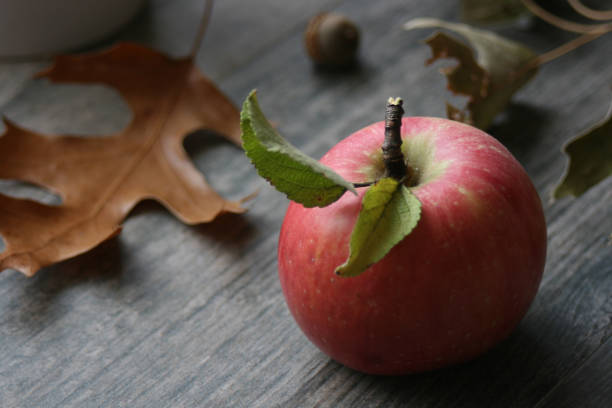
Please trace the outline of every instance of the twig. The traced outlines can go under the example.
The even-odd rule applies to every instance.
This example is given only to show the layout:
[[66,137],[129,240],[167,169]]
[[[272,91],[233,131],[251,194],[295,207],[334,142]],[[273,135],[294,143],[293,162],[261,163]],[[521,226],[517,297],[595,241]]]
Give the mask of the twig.
[[539,55],[527,65],[530,65],[529,69],[534,68],[557,58],[603,35],[606,32],[599,32],[601,33],[589,34],[584,34],[554,49]]
[[[612,23],[595,25],[587,25],[575,23],[558,17],[541,8],[531,0],[522,0],[526,7],[530,9],[534,14],[553,25],[564,30],[582,33],[580,36],[558,47],[539,55],[522,67],[519,71],[514,73],[513,77],[515,78],[517,74],[522,74],[528,71],[566,54],[587,43],[596,39],[602,35],[612,31]],[[581,6],[589,10],[578,0],[567,0],[572,7]],[[612,13],[612,12],[600,12],[592,10],[596,13]],[[588,27],[588,30],[582,31],[578,31],[578,29],[583,30]]]
[[606,33],[604,32],[600,33],[592,34],[584,34],[560,46],[535,57],[517,70],[510,74],[507,79],[509,81],[513,81],[520,77],[527,72],[564,55],[587,43],[596,39]]
[[205,0],[205,7],[201,18],[200,23],[193,45],[189,54],[189,58],[194,60],[199,50],[209,23],[210,18],[212,11],[214,0]]
[[590,19],[603,21],[606,20],[612,20],[612,10],[604,10],[606,11],[599,10],[595,10],[586,6],[579,0],[568,0],[568,2],[573,9],[580,14]]
[[548,23],[566,31],[584,34],[590,34],[603,33],[612,31],[612,23],[600,24],[582,24],[573,22],[559,17],[549,12],[538,5],[532,0],[522,0],[523,4],[535,15]]

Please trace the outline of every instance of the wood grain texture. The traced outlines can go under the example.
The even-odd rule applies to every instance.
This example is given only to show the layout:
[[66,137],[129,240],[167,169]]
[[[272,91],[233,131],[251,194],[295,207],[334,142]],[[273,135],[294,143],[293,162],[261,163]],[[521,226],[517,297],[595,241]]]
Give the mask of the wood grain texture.
[[[285,306],[276,274],[276,242],[287,200],[258,178],[242,152],[209,132],[195,132],[184,143],[196,166],[204,171],[213,188],[232,200],[261,189],[245,216],[227,215],[210,224],[193,227],[182,225],[153,202],[142,203],[131,213],[120,236],[89,253],[43,270],[30,280],[11,270],[0,275],[0,407],[197,407],[371,407],[608,407],[612,386],[612,248],[608,241],[612,226],[612,179],[607,179],[578,199],[548,200],[567,160],[559,151],[567,140],[604,116],[611,97],[612,71],[610,34],[546,66],[515,98],[515,102],[490,130],[524,165],[544,201],[549,233],[548,261],[540,292],[524,320],[506,341],[475,361],[438,371],[405,377],[379,377],[360,374],[333,362],[310,344],[296,326]],[[291,142],[317,158],[344,136],[374,121],[382,120],[387,96],[402,95],[408,114],[442,116],[447,95],[442,75],[423,65],[430,52],[421,42],[429,31],[402,32],[401,24],[412,17],[427,16],[457,20],[458,8],[454,2],[397,0],[381,2],[363,0],[302,2],[295,6],[276,0],[241,1],[218,1],[198,63],[238,105],[252,88],[258,88],[261,107]],[[130,111],[114,91],[98,86],[55,85],[28,77],[45,62],[10,64],[0,63],[0,111],[15,122],[41,132],[101,134],[117,131],[129,122]],[[345,74],[314,69],[303,52],[302,31],[308,18],[325,8],[345,13],[362,28],[361,64]],[[157,0],[113,40],[133,39],[178,56],[190,48],[201,0]],[[522,30],[503,29],[505,33],[543,52],[563,42],[568,36],[540,23]],[[47,200],[45,193],[4,180],[0,186],[1,192]]]
[[538,407],[553,407],[557,408],[582,407],[586,408],[595,407],[604,407],[610,404],[612,400],[612,387],[610,387],[610,362],[612,359],[612,348],[608,337],[593,355],[574,371],[569,374],[552,389],[538,405]]

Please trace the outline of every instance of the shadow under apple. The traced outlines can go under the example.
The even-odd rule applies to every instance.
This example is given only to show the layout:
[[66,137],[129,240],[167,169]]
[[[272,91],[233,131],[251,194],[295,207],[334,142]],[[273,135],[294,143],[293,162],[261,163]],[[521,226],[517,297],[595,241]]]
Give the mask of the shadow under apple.
[[552,113],[542,108],[523,103],[511,103],[504,112],[498,115],[491,126],[486,131],[499,140],[520,162],[524,162],[525,157],[534,149],[537,143],[543,129],[547,126],[547,122],[552,119]]

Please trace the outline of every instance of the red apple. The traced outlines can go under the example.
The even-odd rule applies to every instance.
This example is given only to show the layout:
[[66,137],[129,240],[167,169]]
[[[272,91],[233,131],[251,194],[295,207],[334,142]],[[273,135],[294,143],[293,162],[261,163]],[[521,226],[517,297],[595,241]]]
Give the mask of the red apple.
[[[383,258],[357,277],[338,277],[333,271],[348,258],[351,233],[359,213],[364,189],[359,189],[360,195],[347,194],[326,208],[307,208],[293,202],[289,205],[280,234],[278,254],[280,282],[290,310],[298,324],[312,342],[335,360],[359,371],[378,374],[401,374],[432,369],[467,360],[482,353],[507,336],[524,315],[535,295],[544,269],[546,249],[546,226],[540,199],[526,172],[502,144],[481,130],[453,121],[437,118],[413,117],[402,120],[403,151],[408,165],[416,174],[409,182],[421,203],[421,218],[416,228]],[[384,122],[379,122],[358,131],[332,148],[320,161],[352,183],[377,179],[384,171],[381,148],[384,137]]]

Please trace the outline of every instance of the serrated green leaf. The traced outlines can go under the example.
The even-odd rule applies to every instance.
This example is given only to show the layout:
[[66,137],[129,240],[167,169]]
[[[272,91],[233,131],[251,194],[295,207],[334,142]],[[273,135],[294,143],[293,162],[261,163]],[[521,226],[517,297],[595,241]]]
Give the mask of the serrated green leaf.
[[358,275],[365,271],[368,267],[382,259],[389,251],[413,230],[419,221],[421,204],[414,194],[402,184],[391,178],[382,178],[365,193],[362,202],[362,207],[351,236],[349,257],[345,263],[336,269],[337,274],[345,277]]
[[457,33],[466,39],[476,52],[476,57],[470,47],[457,39],[442,32],[436,32],[425,41],[431,47],[433,56],[427,61],[427,65],[441,58],[454,58],[459,62],[456,66],[445,68],[440,71],[447,76],[448,88],[453,92],[468,96],[468,102],[464,110],[452,106],[446,111],[454,113],[452,119],[457,119],[486,130],[497,114],[504,110],[514,94],[536,74],[537,70],[529,65],[536,56],[534,52],[521,44],[504,38],[488,30],[477,29],[465,24],[447,22],[431,18],[418,18],[408,22],[403,26],[407,30],[426,28],[442,28]]
[[255,91],[252,91],[246,99],[241,112],[241,125],[243,149],[261,176],[267,180],[278,190],[286,194],[288,198],[307,207],[324,207],[335,201],[343,195],[346,189],[356,194],[353,184],[345,180],[330,168],[305,155],[280,136],[265,117],[258,104]]
[[559,198],[571,195],[577,197],[581,195],[590,188],[611,175],[612,175],[612,105],[604,120],[573,140],[564,147],[564,151],[569,155],[570,160],[568,169],[562,181],[555,190],[554,197]]

